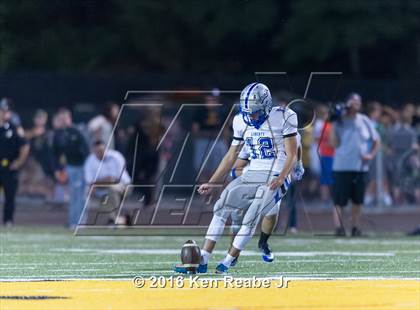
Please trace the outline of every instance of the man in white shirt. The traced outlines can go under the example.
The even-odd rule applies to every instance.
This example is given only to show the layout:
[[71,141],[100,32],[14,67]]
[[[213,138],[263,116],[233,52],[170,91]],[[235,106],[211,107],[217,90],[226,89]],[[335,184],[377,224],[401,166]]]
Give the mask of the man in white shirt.
[[110,213],[109,222],[119,223],[119,219],[115,218],[117,212],[127,185],[131,183],[131,179],[126,170],[126,162],[121,153],[115,150],[106,150],[105,143],[101,140],[93,142],[92,151],[85,162],[84,169],[86,185],[93,186],[91,194],[91,198],[99,198],[101,201],[101,206],[107,207]]
[[345,236],[346,234],[342,221],[342,210],[347,204],[349,199],[352,201],[352,225],[351,236],[356,237],[361,236],[360,223],[360,211],[363,204],[366,184],[366,177],[369,167],[369,162],[374,159],[379,148],[380,143],[380,139],[379,135],[370,119],[365,115],[360,113],[362,105],[362,99],[360,95],[356,93],[351,93],[346,100],[346,105],[342,116],[332,122],[332,129],[329,137],[330,143],[335,149],[335,153],[333,165],[334,182],[333,187],[333,198],[335,207],[333,210],[333,219],[336,227],[335,236]]

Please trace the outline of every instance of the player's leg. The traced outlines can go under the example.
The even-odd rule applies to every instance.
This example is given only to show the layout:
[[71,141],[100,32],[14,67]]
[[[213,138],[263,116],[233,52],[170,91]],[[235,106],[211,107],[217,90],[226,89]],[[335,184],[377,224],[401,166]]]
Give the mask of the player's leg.
[[[230,247],[232,247],[235,236],[237,235],[240,229],[242,221],[242,212],[232,212],[231,215],[230,237],[231,239],[230,243]],[[232,267],[233,267],[237,264],[239,256],[238,256],[232,261],[231,266]]]
[[220,197],[214,206],[213,217],[208,229],[202,249],[202,263],[206,265],[218,240],[221,236],[225,227],[226,222],[229,216],[233,214],[237,215],[242,209],[247,207],[248,203],[247,197],[253,197],[257,189],[257,186],[252,184],[246,184],[242,177],[240,177],[232,181],[223,191]]
[[[235,237],[226,256],[217,267],[216,270],[217,273],[223,273],[227,272],[228,268],[232,266],[232,262],[234,262],[239,256],[241,252],[245,247],[255,233],[256,225],[251,225],[242,225],[239,231]],[[257,221],[259,220],[260,216],[257,216]]]
[[282,199],[286,194],[291,184],[290,178],[287,179],[280,189],[276,192],[274,197],[275,201],[275,205],[270,209],[266,209],[263,212],[263,218],[261,226],[261,231],[258,246],[262,254],[262,259],[266,262],[271,262],[274,260],[274,256],[268,244],[268,240],[274,230],[276,224],[279,211]]
[[267,243],[267,241],[269,237],[272,233],[277,222],[277,212],[274,214],[268,214],[264,216],[261,224],[261,233],[260,238],[258,244],[260,246],[265,243]]
[[268,262],[272,262],[274,259],[274,255],[271,250],[269,246],[268,241],[274,230],[277,220],[281,199],[268,213],[264,215],[262,220],[260,237],[258,243],[258,247],[261,253],[262,253],[262,257],[263,261]]
[[[205,239],[203,245],[201,249],[201,256],[200,265],[207,265],[208,261],[209,260],[217,242],[222,234],[224,230],[227,219],[229,216],[229,210],[221,210],[216,213],[215,212],[213,216],[207,231]],[[220,198],[215,206],[218,206],[220,202]]]
[[221,273],[226,273],[231,264],[245,247],[255,233],[256,227],[265,209],[270,210],[275,204],[275,191],[270,191],[266,185],[258,186],[255,196],[255,198],[246,212],[243,219],[241,227],[232,244],[225,258],[216,268],[216,272]]
[[[238,208],[238,202],[243,204],[246,203],[245,197],[249,194],[250,190],[240,177],[234,180],[225,188],[216,202],[213,209],[213,216],[208,228],[203,245],[201,249],[201,256],[198,271],[199,273],[203,273],[207,272],[207,265],[217,242],[223,233],[226,222],[231,213],[235,211],[235,208]],[[186,273],[186,269],[182,267],[175,267],[175,272]]]
[[[206,234],[206,236],[202,247],[200,251],[200,260],[199,265],[197,271],[199,273],[207,273],[207,265],[210,258],[217,242],[223,232],[227,218],[229,217],[229,211],[221,209],[214,213]],[[187,273],[187,269],[182,266],[176,266],[174,270],[180,273]],[[220,207],[221,201],[224,197],[223,192],[217,203],[216,201],[215,208]]]

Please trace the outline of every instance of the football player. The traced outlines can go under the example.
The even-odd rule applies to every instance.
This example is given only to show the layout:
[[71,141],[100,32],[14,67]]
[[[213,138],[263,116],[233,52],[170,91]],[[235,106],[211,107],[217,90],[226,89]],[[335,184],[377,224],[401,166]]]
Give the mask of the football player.
[[[268,240],[274,230],[277,220],[277,216],[280,209],[280,202],[266,214],[264,216],[262,220],[260,238],[259,237],[258,247],[262,254],[263,261],[267,262],[271,262],[274,260],[274,256],[268,244]],[[249,149],[245,144],[239,154],[234,167],[231,172],[232,179],[235,179],[244,173],[249,165],[250,155]],[[301,180],[305,171],[302,162],[302,148],[300,135],[298,132],[297,137],[297,143],[298,147],[297,154],[297,160],[292,173],[291,177],[292,183]],[[234,213],[230,215],[232,223],[231,228],[232,237],[234,238],[240,227],[241,217]],[[232,267],[236,265],[238,256],[231,264]]]
[[[289,175],[295,164],[297,151],[297,114],[291,110],[280,107],[272,108],[272,100],[270,92],[266,85],[256,82],[246,86],[240,96],[240,113],[235,116],[233,122],[233,140],[227,153],[222,160],[209,182],[201,185],[198,190],[199,194],[204,195],[211,194],[215,184],[221,184],[236,162],[239,153],[245,143],[249,149],[251,156],[248,170],[239,177],[230,182],[221,194],[214,206],[213,217],[206,234],[205,241],[201,251],[201,259],[197,272],[202,273],[207,272],[207,264],[214,248],[224,229],[226,221],[232,213],[244,213],[242,223],[225,258],[216,268],[216,273],[226,273],[234,260],[252,238],[260,218],[269,212],[282,199],[290,182]],[[177,267],[174,271],[185,272],[185,270]]]

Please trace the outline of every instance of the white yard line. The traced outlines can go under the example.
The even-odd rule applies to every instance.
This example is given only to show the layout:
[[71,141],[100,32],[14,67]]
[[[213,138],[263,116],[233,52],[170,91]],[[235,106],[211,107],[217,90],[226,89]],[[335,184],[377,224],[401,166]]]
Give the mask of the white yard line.
[[[91,253],[93,252],[103,254],[131,254],[154,255],[179,255],[180,250],[176,249],[105,249],[71,248],[58,248],[51,251],[71,253],[71,252],[84,253]],[[286,251],[282,252],[274,252],[275,256],[286,257],[302,257],[327,256],[377,256],[381,257],[386,256],[395,256],[396,252],[359,252],[353,251],[349,252],[335,251],[300,251],[302,252],[294,251]],[[262,255],[257,251],[243,251],[240,256],[257,256]],[[227,252],[223,250],[217,250],[212,253],[223,255]],[[407,251],[407,253],[417,253],[417,251]]]
[[172,263],[175,261],[171,260],[165,261],[159,260],[155,262],[66,262],[44,263],[0,263],[0,269],[2,269],[1,265],[2,266],[17,266],[15,267],[24,266],[51,266],[72,265],[78,266],[81,265],[108,265],[112,266],[117,265],[146,265],[153,264]]
[[[4,242],[13,241],[11,242],[26,243],[33,241],[53,241],[72,240],[76,242],[79,241],[115,241],[122,242],[120,241],[137,243],[143,241],[159,241],[157,240],[167,241],[168,239],[180,241],[181,243],[186,240],[187,236],[171,236],[169,233],[168,236],[82,236],[64,235],[50,234],[52,235],[44,234],[34,234],[18,233],[20,234],[6,235],[2,236]],[[352,245],[370,244],[379,245],[396,245],[407,244],[420,245],[420,240],[414,239],[410,240],[402,239],[388,240],[374,239],[350,239],[333,239],[328,240],[335,244]],[[282,239],[275,239],[276,242],[292,245],[306,245],[325,242],[326,238],[317,237],[307,238],[294,238],[273,235],[273,238],[278,237]]]
[[[78,248],[54,248],[47,252],[41,252],[37,253],[31,252],[4,252],[0,254],[0,256],[6,257],[11,256],[58,256],[65,252],[68,255],[75,255],[94,256],[100,254],[122,254],[157,255],[180,255],[180,249],[140,249],[136,248],[128,249],[112,249]],[[275,255],[281,257],[305,257],[328,256],[338,256],[355,257],[359,256],[364,257],[392,257],[398,254],[416,254],[420,255],[420,251],[416,250],[394,250],[396,251],[374,252],[367,252],[349,251],[345,252],[341,251],[292,251],[274,252]],[[257,251],[244,251],[240,256],[258,256],[261,254]],[[224,255],[227,253],[223,250],[217,250],[213,252],[216,255]]]

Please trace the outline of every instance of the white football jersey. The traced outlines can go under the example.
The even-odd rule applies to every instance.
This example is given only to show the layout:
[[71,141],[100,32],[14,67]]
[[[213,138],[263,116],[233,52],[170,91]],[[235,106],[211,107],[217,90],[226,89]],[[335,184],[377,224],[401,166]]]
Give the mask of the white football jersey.
[[[248,146],[245,144],[244,144],[238,155],[238,158],[244,160],[250,160],[251,153]],[[300,148],[298,147],[302,148],[302,143],[301,138],[302,140],[300,133],[298,132],[296,136],[297,142],[297,147]]]
[[[249,167],[250,170],[270,170],[274,172],[280,172],[286,159],[286,156],[283,138],[297,135],[298,122],[296,113],[291,109],[280,107],[274,107],[271,111],[267,119],[259,129],[247,125],[244,121],[241,114],[235,116],[233,122],[233,138],[232,145],[239,145],[245,143],[244,148],[244,152],[249,152],[249,158],[250,162]],[[243,157],[245,155],[239,155]]]

